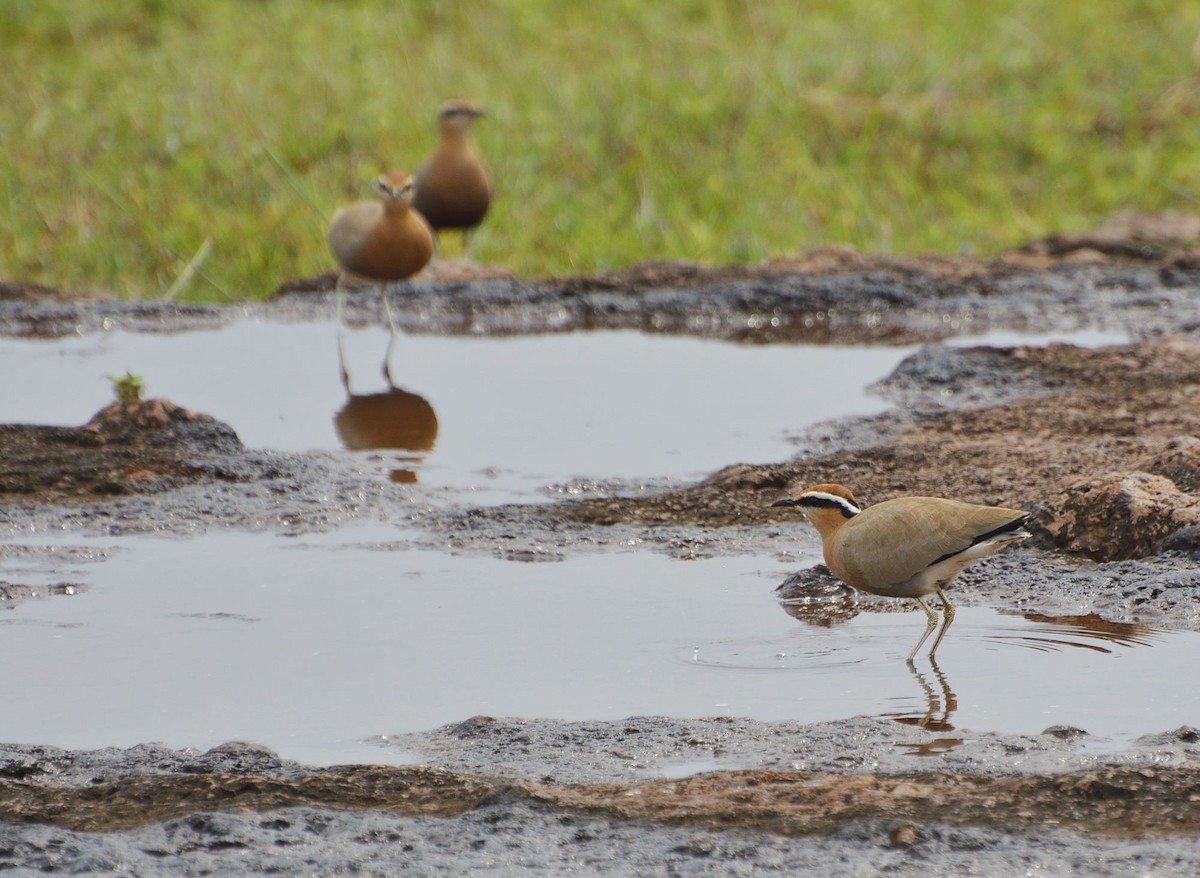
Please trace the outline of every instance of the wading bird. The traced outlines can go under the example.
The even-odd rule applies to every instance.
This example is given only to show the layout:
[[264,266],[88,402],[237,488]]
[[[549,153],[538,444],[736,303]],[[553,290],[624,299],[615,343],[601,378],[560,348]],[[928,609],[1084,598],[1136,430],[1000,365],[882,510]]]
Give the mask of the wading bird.
[[850,490],[841,484],[817,484],[771,505],[798,508],[817,530],[822,540],[825,565],[840,579],[856,589],[880,596],[916,599],[927,615],[927,628],[907,658],[909,664],[936,626],[936,614],[923,597],[936,592],[943,604],[944,622],[929,652],[932,657],[953,620],[955,608],[943,591],[968,564],[1031,535],[1022,529],[1030,513],[1016,509],[976,505],[948,499],[921,496],[897,498],[861,509]]
[[432,257],[434,246],[433,233],[427,221],[412,208],[415,185],[414,177],[403,171],[389,171],[376,181],[375,187],[381,196],[379,200],[359,202],[336,211],[327,233],[327,243],[341,270],[337,283],[339,340],[339,357],[345,370],[340,337],[344,293],[343,285],[347,275],[356,275],[381,282],[381,296],[391,335],[384,364],[384,372],[390,384],[389,364],[396,335],[396,327],[388,300],[386,282],[407,279],[425,267]]

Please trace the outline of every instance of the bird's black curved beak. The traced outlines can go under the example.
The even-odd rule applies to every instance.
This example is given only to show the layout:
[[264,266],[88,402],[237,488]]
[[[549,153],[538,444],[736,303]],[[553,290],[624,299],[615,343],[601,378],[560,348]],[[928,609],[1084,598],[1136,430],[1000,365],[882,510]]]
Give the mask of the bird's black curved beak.
[[771,504],[771,507],[791,507],[796,506],[798,502],[795,498],[788,497],[778,500]]

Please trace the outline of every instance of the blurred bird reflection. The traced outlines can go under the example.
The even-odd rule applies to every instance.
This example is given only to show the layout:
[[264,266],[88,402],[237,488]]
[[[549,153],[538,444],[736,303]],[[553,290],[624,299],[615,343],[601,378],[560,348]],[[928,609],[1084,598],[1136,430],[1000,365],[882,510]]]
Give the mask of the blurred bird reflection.
[[424,456],[434,448],[438,433],[438,420],[432,405],[423,397],[395,385],[385,362],[384,374],[388,384],[388,390],[367,394],[355,394],[351,388],[348,373],[343,365],[341,376],[347,395],[347,401],[334,417],[336,431],[344,447],[350,451],[391,450],[407,452],[394,458],[403,463],[411,463],[414,467],[400,467],[389,472],[390,481],[401,483],[416,483],[416,466],[423,462]]
[[[1104,643],[1127,647],[1138,646],[1151,646],[1159,637],[1157,630],[1145,624],[1107,620],[1095,613],[1055,616],[1033,611],[1022,611],[1020,615],[1035,625],[1034,633],[1024,638],[1024,645],[1045,650],[1051,650],[1066,646],[1088,649],[1107,653],[1114,651]],[[1094,639],[1102,643],[1089,643]]]

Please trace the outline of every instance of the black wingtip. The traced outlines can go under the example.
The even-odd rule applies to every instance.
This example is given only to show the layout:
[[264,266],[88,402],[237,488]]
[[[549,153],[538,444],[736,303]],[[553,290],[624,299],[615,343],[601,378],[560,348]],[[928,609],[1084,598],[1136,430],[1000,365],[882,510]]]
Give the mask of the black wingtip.
[[977,537],[971,544],[974,545],[987,540],[993,537],[1008,533],[1014,533],[1024,527],[1030,517],[1030,513],[1024,513],[1011,521]]

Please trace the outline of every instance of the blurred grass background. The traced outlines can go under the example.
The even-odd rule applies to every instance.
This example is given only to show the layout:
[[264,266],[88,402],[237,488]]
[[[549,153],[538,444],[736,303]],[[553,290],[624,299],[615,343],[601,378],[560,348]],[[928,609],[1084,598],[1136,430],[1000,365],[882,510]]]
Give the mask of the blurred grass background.
[[748,263],[842,242],[869,253],[992,253],[1054,231],[1087,229],[1117,206],[1200,211],[1199,3],[1158,0],[996,0],[982,4],[949,0],[755,0],[575,3],[570,0],[191,0],[0,0],[0,48],[6,61],[0,115],[0,278],[134,297],[162,295],[208,241],[207,256],[182,299],[261,298],[287,279],[332,268],[323,240],[325,222],[337,206],[363,197],[381,169],[415,166],[436,142],[435,110],[446,97],[471,97],[488,109],[475,138],[493,168],[498,197],[469,255],[528,276],[589,272],[656,257]]

